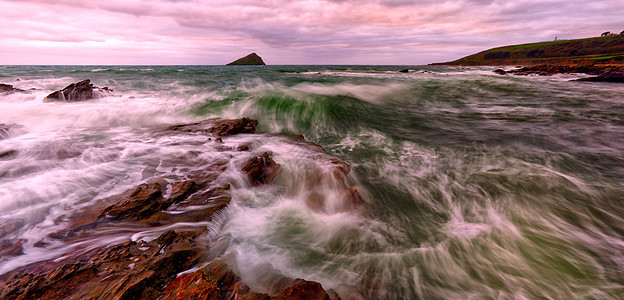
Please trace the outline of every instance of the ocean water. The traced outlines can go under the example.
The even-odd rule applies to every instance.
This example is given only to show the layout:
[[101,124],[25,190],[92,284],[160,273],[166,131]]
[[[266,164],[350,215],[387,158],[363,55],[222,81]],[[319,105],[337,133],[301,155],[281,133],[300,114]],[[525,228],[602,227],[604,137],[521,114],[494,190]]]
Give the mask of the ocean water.
[[[624,85],[569,81],[584,75],[528,76],[502,76],[492,73],[492,68],[411,66],[411,73],[401,73],[393,66],[0,66],[0,82],[30,91],[0,96],[0,123],[13,125],[6,139],[0,140],[0,151],[17,150],[16,154],[0,158],[0,239],[25,240],[23,255],[0,257],[0,274],[33,262],[61,258],[76,247],[96,247],[149,237],[154,232],[129,228],[75,246],[52,240],[44,249],[33,244],[66,226],[74,213],[103,199],[163,175],[190,171],[166,160],[192,152],[202,161],[226,160],[230,168],[218,179],[232,184],[232,202],[216,219],[193,224],[210,228],[208,241],[223,248],[233,267],[251,287],[262,292],[266,287],[261,278],[269,271],[320,282],[326,290],[332,288],[345,299],[624,299]],[[259,120],[258,134],[224,137],[225,146],[251,142],[258,151],[271,151],[283,170],[272,186],[253,187],[246,183],[239,167],[250,153],[212,151],[201,135],[167,136],[154,134],[154,129],[211,118],[236,118],[245,116]],[[88,77],[96,86],[113,88],[114,96],[76,103],[44,103],[43,98],[51,92]],[[348,182],[359,190],[365,203],[357,210],[341,210],[335,182],[327,178],[326,170],[333,156],[351,165]],[[285,136],[299,134],[327,149],[327,156],[296,146]],[[330,204],[320,213],[304,204],[311,192],[322,196]]]

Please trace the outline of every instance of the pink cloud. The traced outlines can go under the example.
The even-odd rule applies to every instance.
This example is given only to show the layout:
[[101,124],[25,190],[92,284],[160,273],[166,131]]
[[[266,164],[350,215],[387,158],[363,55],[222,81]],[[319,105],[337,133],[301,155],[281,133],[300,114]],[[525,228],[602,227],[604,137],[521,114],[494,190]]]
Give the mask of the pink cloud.
[[269,63],[401,63],[416,64],[453,59],[487,47],[552,39],[594,36],[605,30],[617,31],[624,28],[611,28],[619,25],[624,5],[621,1],[607,0],[579,3],[561,0],[530,1],[475,0],[424,1],[390,0],[333,1],[307,0],[300,1],[282,0],[263,1],[255,0],[208,1],[196,0],[111,0],[107,1],[75,0],[0,0],[3,17],[0,21],[0,55],[0,64],[25,63],[60,63],[95,64],[107,63],[208,64],[222,64],[249,51],[259,52]]

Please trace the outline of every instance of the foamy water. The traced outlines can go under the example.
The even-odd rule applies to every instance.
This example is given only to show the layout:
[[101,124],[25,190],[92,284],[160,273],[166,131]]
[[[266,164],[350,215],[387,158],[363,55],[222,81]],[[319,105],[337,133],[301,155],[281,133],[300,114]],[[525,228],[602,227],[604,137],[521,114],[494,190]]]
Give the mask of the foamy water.
[[[209,240],[224,247],[224,257],[253,289],[266,292],[268,275],[276,273],[318,281],[327,289],[333,288],[345,299],[580,298],[617,299],[624,295],[624,121],[624,87],[616,84],[569,82],[582,75],[543,77],[500,76],[488,68],[410,67],[411,73],[398,73],[404,67],[310,66],[229,67],[116,67],[110,66],[22,67],[0,66],[0,80],[29,92],[0,96],[0,123],[12,125],[8,138],[0,141],[0,151],[17,150],[14,154],[0,158],[0,225],[5,239],[26,239],[23,255],[0,257],[0,274],[32,262],[61,258],[78,248],[82,251],[129,240],[154,239],[162,230],[198,226],[209,227]],[[95,238],[68,244],[46,237],[66,227],[71,216],[101,200],[154,179],[173,180],[215,161],[226,161],[228,168],[216,181],[231,184],[232,203],[211,221],[172,224],[161,228],[130,227],[101,233]],[[259,134],[226,137],[221,145],[200,134],[158,135],[165,126],[213,118],[245,117],[259,119]],[[251,187],[239,169],[251,153],[226,149],[243,144],[251,144],[253,153],[270,151],[283,170],[272,185]],[[95,85],[112,87],[115,95],[81,103],[44,103],[43,98],[52,91],[88,77]],[[345,209],[343,192],[346,185],[357,188],[365,204],[355,209]],[[327,149],[327,155],[287,137],[298,133]],[[335,157],[350,164],[352,170],[346,177],[334,177]],[[309,207],[310,198],[323,203],[322,209]],[[45,248],[33,247],[42,238],[49,243]]]

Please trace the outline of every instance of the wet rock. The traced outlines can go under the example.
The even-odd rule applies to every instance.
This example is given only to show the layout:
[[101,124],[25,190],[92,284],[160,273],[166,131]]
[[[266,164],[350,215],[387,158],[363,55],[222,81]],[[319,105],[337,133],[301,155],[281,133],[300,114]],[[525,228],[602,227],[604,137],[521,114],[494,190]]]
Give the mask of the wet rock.
[[5,84],[0,84],[0,94],[10,94],[16,92],[22,92],[25,91],[17,88],[15,88],[11,85]]
[[607,82],[624,83],[624,72],[605,72],[595,77],[583,78],[576,80],[577,81],[598,82]]
[[245,133],[255,133],[258,122],[259,121],[247,118],[242,118],[240,119],[214,120],[210,120],[189,124],[170,126],[167,130],[185,132],[205,132],[220,136],[224,136]]
[[161,299],[270,299],[269,295],[253,292],[226,264],[218,260],[212,262],[208,265],[195,272],[177,277],[165,290]]
[[191,231],[179,232],[169,231],[164,233],[157,239],[150,242],[141,241],[137,242],[131,241],[115,246],[91,252],[75,261],[66,263],[53,269],[36,272],[25,270],[15,272],[9,277],[0,281],[0,299],[61,299],[65,298],[78,299],[156,299],[162,294],[164,287],[174,280],[176,274],[193,266],[202,255],[205,250],[205,242],[200,237],[202,231]]
[[533,75],[548,76],[556,74],[565,73],[583,73],[591,75],[598,75],[603,73],[612,72],[624,72],[624,70],[622,67],[606,65],[565,65],[562,64],[558,65],[539,65],[529,66],[514,70],[507,71],[508,74],[521,75]]
[[403,69],[398,72],[402,73],[409,73],[409,69]]
[[23,239],[18,239],[16,240],[4,240],[0,241],[0,257],[7,256],[15,256],[23,254],[23,244],[27,242],[27,240]]
[[337,300],[341,298],[332,290],[333,297],[323,289],[320,283],[301,279],[294,279],[283,276],[272,277],[267,280],[273,281],[269,294],[253,292],[226,264],[219,260],[215,260],[206,266],[193,273],[181,275],[174,280],[165,290],[161,299],[275,299],[335,299]]
[[5,124],[1,124],[0,122],[0,140],[5,139],[9,137],[9,131],[11,127],[11,126]]
[[164,209],[168,206],[169,202],[162,196],[161,185],[160,183],[152,183],[150,184],[142,184],[124,196],[119,202],[108,207],[101,214],[102,217],[108,217],[117,219],[138,220],[144,219]]
[[181,201],[185,199],[197,189],[196,181],[188,180],[187,181],[177,182],[171,185],[172,190],[170,200],[171,203],[176,203]]
[[271,299],[277,299],[281,300],[292,299],[292,300],[297,299],[310,299],[329,300],[331,299],[329,295],[323,288],[321,284],[317,282],[304,280],[299,278],[293,280],[289,278],[285,277],[284,281],[279,283],[282,285],[279,294]]
[[505,70],[501,69],[496,69],[492,71],[495,73],[501,75],[505,75],[508,73]]
[[270,184],[278,174],[281,170],[281,166],[275,162],[272,158],[272,154],[265,152],[258,156],[253,156],[248,159],[242,166],[242,170],[248,177],[252,185]]
[[95,86],[91,83],[89,79],[87,79],[76,83],[72,83],[63,89],[52,93],[48,95],[45,99],[46,102],[57,101],[73,102],[77,101],[81,101],[99,98],[111,95],[113,91],[106,87],[100,88]]
[[4,151],[0,151],[0,159],[7,158],[9,158],[17,154],[17,151],[15,150],[8,150]]

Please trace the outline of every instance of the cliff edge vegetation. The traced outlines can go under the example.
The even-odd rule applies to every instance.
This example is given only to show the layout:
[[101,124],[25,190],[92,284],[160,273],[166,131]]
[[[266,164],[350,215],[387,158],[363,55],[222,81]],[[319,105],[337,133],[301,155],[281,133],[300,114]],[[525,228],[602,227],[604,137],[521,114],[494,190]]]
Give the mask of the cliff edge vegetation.
[[563,40],[514,45],[500,47],[494,48],[461,58],[457,60],[443,63],[435,63],[432,65],[455,65],[468,66],[491,65],[522,65],[565,64],[569,65],[590,64],[624,65],[624,35],[612,35],[608,36],[569,40]]

